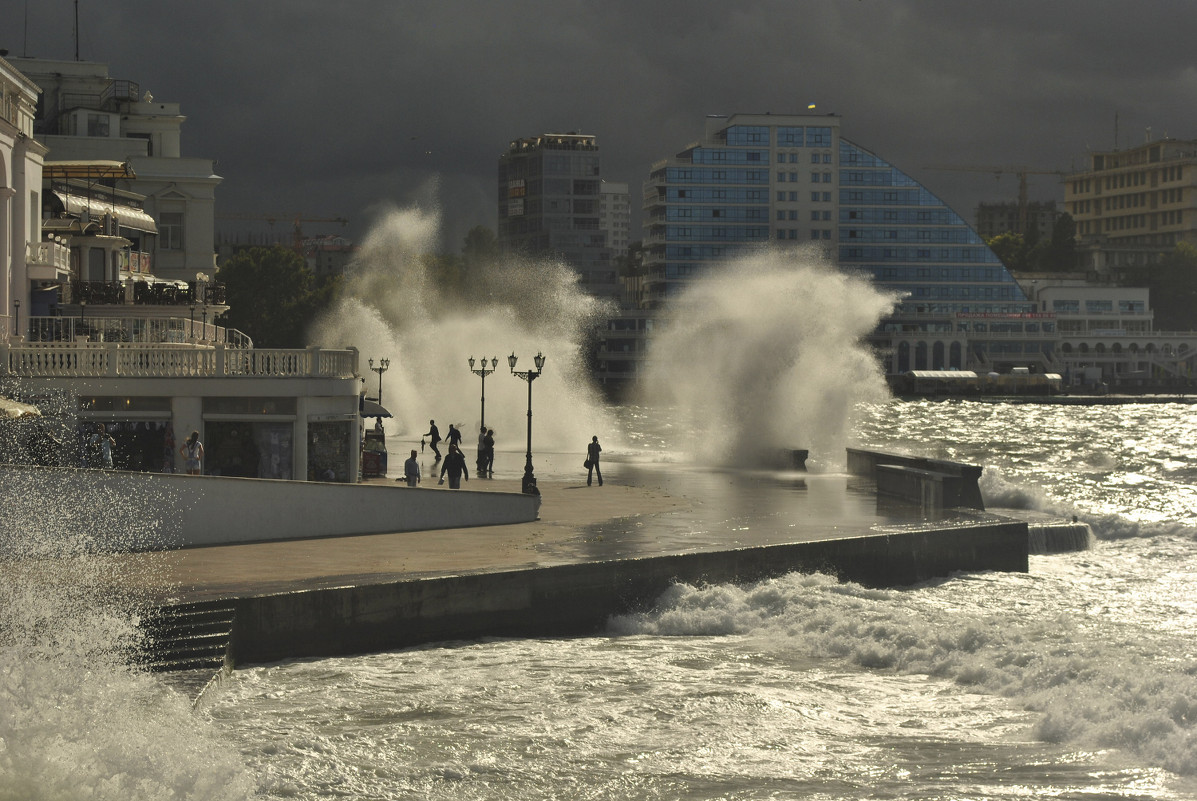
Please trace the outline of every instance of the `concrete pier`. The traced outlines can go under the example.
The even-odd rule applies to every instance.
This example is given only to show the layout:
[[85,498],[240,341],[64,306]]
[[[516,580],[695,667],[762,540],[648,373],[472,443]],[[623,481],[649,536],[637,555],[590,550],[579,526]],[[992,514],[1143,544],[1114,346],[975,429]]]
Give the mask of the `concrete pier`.
[[[230,665],[381,651],[440,641],[495,636],[556,636],[596,634],[610,616],[646,608],[674,582],[701,584],[757,581],[791,572],[822,572],[870,586],[907,585],[961,571],[1028,569],[1028,523],[974,509],[935,509],[879,495],[872,475],[814,475],[798,471],[745,472],[607,463],[602,488],[545,469],[538,520],[521,523],[225,545],[162,552],[121,554],[119,576],[157,605],[177,608],[180,618],[215,616],[228,621],[222,658]],[[469,482],[493,493],[518,493],[519,476]],[[374,492],[413,493],[391,480],[371,480]],[[461,494],[441,487],[426,492]],[[968,486],[955,494],[970,497]]]

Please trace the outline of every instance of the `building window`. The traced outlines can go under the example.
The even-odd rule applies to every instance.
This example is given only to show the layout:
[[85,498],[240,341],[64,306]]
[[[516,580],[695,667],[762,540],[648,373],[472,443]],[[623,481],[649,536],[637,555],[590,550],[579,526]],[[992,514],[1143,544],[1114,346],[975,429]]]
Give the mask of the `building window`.
[[184,214],[180,212],[161,212],[158,224],[158,238],[159,248],[165,250],[184,250]]
[[798,198],[798,192],[789,192],[789,201],[793,202],[797,202]]

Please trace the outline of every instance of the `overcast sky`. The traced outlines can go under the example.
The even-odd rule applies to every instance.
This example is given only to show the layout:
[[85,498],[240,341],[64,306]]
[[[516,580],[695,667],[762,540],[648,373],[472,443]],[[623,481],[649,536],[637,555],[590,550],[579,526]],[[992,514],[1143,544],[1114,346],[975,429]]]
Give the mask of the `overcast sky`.
[[[161,101],[180,102],[185,116],[183,154],[217,159],[218,212],[352,218],[351,234],[361,236],[378,204],[440,201],[449,249],[458,250],[465,230],[496,222],[496,161],[511,140],[553,130],[597,135],[606,180],[630,182],[635,205],[650,165],[700,137],[706,114],[817,111],[840,114],[843,136],[879,154],[920,181],[971,221],[977,201],[1015,199],[1018,181],[1013,174],[929,170],[930,165],[1068,170],[1082,165],[1089,151],[1141,143],[1147,135],[1197,139],[1197,3],[1192,0],[989,0],[600,0],[437,0],[423,3],[397,0],[206,0],[197,3],[150,0],[79,0],[79,58],[108,63],[110,76],[135,81]],[[0,46],[15,56],[74,58],[74,0],[0,0]],[[1043,175],[1031,181],[1031,199],[1063,199],[1058,179]]]

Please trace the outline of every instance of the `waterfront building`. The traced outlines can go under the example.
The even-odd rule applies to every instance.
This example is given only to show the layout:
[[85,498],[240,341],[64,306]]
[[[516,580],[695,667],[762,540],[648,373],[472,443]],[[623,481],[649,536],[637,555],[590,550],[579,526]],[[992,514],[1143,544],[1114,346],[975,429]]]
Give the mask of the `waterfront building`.
[[[115,163],[128,165],[127,174],[80,178],[85,181],[107,181],[114,188],[144,196],[144,204],[137,252],[157,276],[168,280],[195,281],[197,273],[214,273],[214,190],[222,179],[214,173],[213,159],[183,156],[181,129],[185,119],[177,102],[160,101],[134,81],[109,77],[106,63],[22,58],[11,58],[9,62],[39,88],[41,97],[33,127],[34,137],[49,149],[54,160],[61,163]],[[87,211],[86,196],[60,186],[51,190],[64,193],[63,202]]]
[[[874,152],[841,136],[841,118],[814,114],[709,115],[702,139],[654,165],[644,186],[645,272],[638,305],[641,311],[664,309],[689,281],[732,258],[763,247],[785,248],[811,244],[824,250],[839,268],[864,274],[881,286],[901,292],[904,298],[876,330],[871,341],[888,372],[946,368],[1004,370],[1014,366],[1050,367],[1054,364],[1055,324],[1053,316],[1040,314],[997,257],[971,227],[931,191]],[[621,370],[635,375],[647,354],[640,353],[635,367],[628,367],[623,350],[600,347],[599,372],[618,362]],[[607,336],[611,343],[628,339],[614,329]]]
[[1148,288],[1119,286],[1110,280],[1093,281],[1086,273],[1020,273],[1016,277],[1041,314],[1054,315],[1059,336],[1055,371],[1061,373],[1069,384],[1102,384],[1125,387],[1174,384],[1192,379],[1197,351],[1197,332],[1155,331]]
[[602,189],[601,161],[596,137],[572,132],[567,134],[550,133],[512,141],[498,163],[498,222],[497,243],[501,252],[561,259],[578,272],[582,287],[591,294],[606,298],[617,298],[620,291],[613,252],[600,221]]
[[19,336],[21,314],[29,315],[28,291],[29,281],[37,279],[55,281],[69,275],[68,249],[58,240],[41,241],[40,216],[43,166],[47,148],[33,138],[33,126],[39,88],[4,58],[0,58],[0,280],[0,337]]
[[[35,137],[39,86],[0,57],[0,313],[0,394],[38,405],[45,415],[40,423],[66,443],[54,463],[78,466],[86,440],[103,423],[116,440],[116,468],[173,473],[183,465],[177,449],[190,430],[199,430],[205,449],[204,473],[263,478],[335,477],[338,481],[357,481],[360,464],[361,421],[357,350],[259,349],[245,336],[214,322],[224,307],[222,288],[212,282],[211,191],[216,181],[210,161],[182,159],[170,153],[177,144],[178,109],[165,107],[166,122],[124,128],[125,112],[133,114],[152,99],[133,100],[131,87],[109,81],[97,65],[61,61],[66,74],[42,80],[53,88],[40,122],[52,131]],[[197,229],[181,223],[187,236],[198,230],[204,247],[178,250],[173,279],[159,276],[162,237],[176,243],[171,214],[192,217],[208,218]],[[195,197],[180,197],[187,173],[208,175],[188,184]],[[141,155],[111,159],[137,140]],[[150,145],[168,150],[161,166],[149,153]],[[168,174],[180,179],[172,190],[158,188]],[[147,136],[112,137],[113,129]],[[33,430],[24,430],[12,442],[27,441]],[[59,145],[78,158],[59,159]],[[81,98],[65,90],[78,87]]]
[[1122,150],[1096,151],[1087,154],[1088,164],[1086,169],[1065,176],[1065,206],[1076,222],[1077,244],[1083,271],[1117,275],[1128,269],[1155,262],[1181,242],[1197,245],[1197,140],[1178,140],[1165,138]]

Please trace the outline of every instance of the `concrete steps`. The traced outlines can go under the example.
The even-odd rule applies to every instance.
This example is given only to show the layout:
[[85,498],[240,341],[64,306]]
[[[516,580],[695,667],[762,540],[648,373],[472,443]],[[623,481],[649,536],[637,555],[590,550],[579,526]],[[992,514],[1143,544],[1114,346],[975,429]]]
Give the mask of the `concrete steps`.
[[227,601],[205,601],[162,607],[151,611],[141,625],[147,637],[136,659],[137,663],[153,672],[201,670],[206,671],[218,671],[226,665],[235,611],[234,603]]

